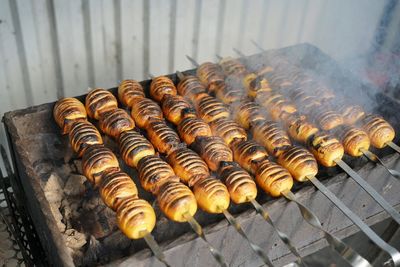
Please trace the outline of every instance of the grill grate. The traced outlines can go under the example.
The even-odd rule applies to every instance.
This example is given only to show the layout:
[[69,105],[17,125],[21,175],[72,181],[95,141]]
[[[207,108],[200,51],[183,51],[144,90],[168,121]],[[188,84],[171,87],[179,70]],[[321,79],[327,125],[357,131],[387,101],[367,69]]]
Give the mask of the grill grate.
[[25,208],[18,199],[16,192],[20,192],[20,188],[16,188],[17,184],[17,180],[11,169],[4,147],[1,145],[1,152],[4,164],[6,168],[8,176],[4,177],[0,170],[0,235],[4,236],[4,247],[0,247],[0,253],[4,252],[4,266],[44,266],[49,265],[46,263],[44,251],[40,244],[39,238],[28,213]]

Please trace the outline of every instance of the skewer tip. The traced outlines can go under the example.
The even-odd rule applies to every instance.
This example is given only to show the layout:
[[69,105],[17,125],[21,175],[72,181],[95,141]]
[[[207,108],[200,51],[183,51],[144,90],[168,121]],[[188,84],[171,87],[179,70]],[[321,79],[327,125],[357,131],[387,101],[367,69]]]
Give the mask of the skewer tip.
[[193,58],[187,55],[186,54],[186,58],[196,67],[199,67],[199,63]]
[[234,52],[238,54],[239,56],[244,57],[245,56],[244,53],[243,53],[239,50],[236,48],[234,47],[232,48]]
[[185,75],[181,72],[177,70],[176,73],[177,77],[181,80],[184,79]]

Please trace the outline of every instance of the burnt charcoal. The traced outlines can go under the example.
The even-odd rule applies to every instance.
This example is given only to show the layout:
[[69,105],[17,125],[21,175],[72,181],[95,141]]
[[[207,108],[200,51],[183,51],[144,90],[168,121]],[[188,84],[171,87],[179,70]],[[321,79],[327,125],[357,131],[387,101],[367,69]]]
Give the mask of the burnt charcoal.
[[56,222],[58,229],[62,232],[64,232],[66,228],[66,226],[63,222],[63,216],[60,211],[60,208],[61,202],[57,203],[53,202],[50,202],[50,208],[53,216]]
[[77,196],[82,195],[85,193],[86,189],[84,182],[86,181],[86,177],[82,175],[76,174],[70,174],[67,181],[65,184],[64,189],[64,193],[69,196]]
[[67,229],[64,234],[63,236],[67,246],[70,248],[75,249],[79,249],[81,248],[87,243],[85,234],[81,233],[74,229]]
[[84,255],[82,265],[87,266],[92,266],[94,262],[99,262],[99,261],[104,253],[104,249],[103,249],[101,244],[94,236],[90,236],[87,249]]
[[77,173],[81,174],[82,172],[82,162],[79,158],[79,160],[75,160],[73,161],[73,165],[75,168],[75,170],[73,170]]
[[50,203],[58,204],[58,206],[61,202],[63,195],[63,189],[64,183],[60,176],[56,173],[52,173],[49,177],[45,183],[44,188],[45,195],[47,199]]

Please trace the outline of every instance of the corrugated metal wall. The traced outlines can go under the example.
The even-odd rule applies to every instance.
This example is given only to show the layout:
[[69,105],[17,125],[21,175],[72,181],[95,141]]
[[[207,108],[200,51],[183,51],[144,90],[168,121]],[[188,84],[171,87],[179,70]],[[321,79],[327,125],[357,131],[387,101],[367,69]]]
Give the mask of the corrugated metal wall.
[[6,111],[51,101],[63,96],[72,96],[85,93],[88,87],[113,87],[120,80],[127,78],[143,79],[150,73],[157,75],[192,68],[183,55],[188,54],[200,61],[207,60],[215,60],[215,54],[228,55],[233,54],[232,47],[236,47],[247,53],[257,52],[249,40],[254,39],[266,48],[275,48],[303,42],[313,43],[339,60],[364,52],[369,48],[386,2],[373,0],[339,1],[297,0],[278,1],[262,0],[158,0],[0,0],[0,115]]

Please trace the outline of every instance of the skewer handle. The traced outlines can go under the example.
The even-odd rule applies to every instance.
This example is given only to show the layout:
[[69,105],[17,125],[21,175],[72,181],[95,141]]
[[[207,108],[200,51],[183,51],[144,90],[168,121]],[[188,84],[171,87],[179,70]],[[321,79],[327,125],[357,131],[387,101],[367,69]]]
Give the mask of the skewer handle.
[[203,230],[200,224],[188,213],[185,215],[188,220],[188,222],[191,227],[196,233],[197,235],[205,241],[211,253],[216,260],[220,265],[220,266],[227,267],[227,265],[221,253],[216,249],[212,246],[206,238]]
[[394,266],[400,266],[400,253],[393,247],[387,243],[382,239],[366,224],[355,214],[340,200],[315,177],[309,177],[308,180],[323,194],[357,226],[366,234],[371,241],[372,241],[379,247],[390,255],[393,262]]
[[254,207],[259,214],[271,225],[279,237],[282,241],[296,257],[298,257],[299,264],[302,266],[308,266],[303,262],[302,258],[297,250],[287,235],[279,230],[274,223],[270,217],[267,211],[262,207],[260,203],[259,203],[254,199],[250,201]]
[[362,153],[371,161],[379,164],[383,166],[391,175],[397,179],[400,179],[400,172],[396,170],[392,169],[391,169],[384,163],[383,162],[377,155],[368,150],[362,150]]
[[148,233],[143,237],[147,244],[150,248],[157,259],[163,263],[168,267],[170,267],[170,266],[166,260],[163,252],[157,243],[152,235],[146,231]]
[[400,147],[396,144],[392,142],[390,142],[386,144],[398,153],[400,154]]
[[228,221],[242,237],[248,241],[251,247],[263,261],[265,264],[272,267],[273,265],[271,261],[270,261],[268,257],[260,247],[252,242],[245,233],[238,222],[237,221],[227,210],[223,210],[225,211],[223,213]]
[[370,263],[356,252],[350,247],[334,236],[327,231],[322,228],[322,225],[317,216],[309,209],[297,200],[296,196],[290,191],[285,191],[287,192],[282,192],[285,198],[296,203],[304,219],[311,225],[324,233],[326,240],[330,244],[331,248],[335,251],[352,266],[357,267],[361,266],[366,267],[373,267]]
[[400,225],[400,213],[389,204],[379,193],[351,168],[344,161],[340,160],[336,160],[335,162],[355,181],[377,202],[383,209],[387,211],[394,220]]

